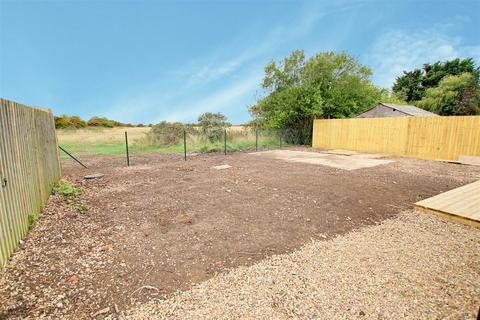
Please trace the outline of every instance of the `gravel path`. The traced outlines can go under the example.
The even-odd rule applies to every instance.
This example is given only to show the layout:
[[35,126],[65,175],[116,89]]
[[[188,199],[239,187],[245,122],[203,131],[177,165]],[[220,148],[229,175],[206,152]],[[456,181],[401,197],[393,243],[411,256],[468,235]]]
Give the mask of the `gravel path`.
[[166,318],[183,319],[219,319],[250,318],[263,319],[268,318],[283,319],[290,318],[313,319],[347,319],[356,318],[373,319],[422,318],[475,319],[480,303],[480,230],[446,221],[439,218],[408,211],[377,226],[368,227],[328,241],[315,241],[290,254],[274,256],[250,267],[239,267],[226,274],[221,274],[184,292],[179,292],[167,300],[151,302],[132,310],[129,317],[136,319]]

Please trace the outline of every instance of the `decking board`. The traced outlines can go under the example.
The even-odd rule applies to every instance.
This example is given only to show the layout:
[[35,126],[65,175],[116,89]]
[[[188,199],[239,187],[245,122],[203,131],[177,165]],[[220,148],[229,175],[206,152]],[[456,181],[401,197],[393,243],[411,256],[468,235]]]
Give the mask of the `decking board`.
[[434,214],[480,228],[480,180],[440,194],[427,199],[422,200],[414,204],[415,208],[420,211]]

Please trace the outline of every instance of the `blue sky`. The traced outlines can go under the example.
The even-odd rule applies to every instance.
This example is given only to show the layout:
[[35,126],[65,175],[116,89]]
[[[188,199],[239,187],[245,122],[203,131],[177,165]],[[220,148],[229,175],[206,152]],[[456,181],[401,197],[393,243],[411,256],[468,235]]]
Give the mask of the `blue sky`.
[[55,114],[75,114],[85,118],[100,114],[124,122],[156,123],[162,120],[195,121],[199,114],[207,111],[224,112],[234,124],[250,120],[247,108],[263,93],[260,86],[265,64],[272,59],[281,59],[295,49],[304,49],[308,56],[321,51],[345,51],[373,69],[373,82],[380,86],[389,87],[402,70],[420,66],[424,63],[460,57],[473,57],[478,65],[480,61],[480,0],[450,1],[243,1],[27,1],[0,1],[0,97],[28,104],[52,108]]

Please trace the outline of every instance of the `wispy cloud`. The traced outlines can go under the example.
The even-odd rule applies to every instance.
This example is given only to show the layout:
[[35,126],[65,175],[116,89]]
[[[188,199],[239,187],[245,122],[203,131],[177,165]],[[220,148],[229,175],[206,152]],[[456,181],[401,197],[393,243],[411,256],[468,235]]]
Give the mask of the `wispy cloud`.
[[174,121],[183,121],[196,118],[199,115],[204,112],[215,112],[222,111],[224,112],[231,108],[238,107],[238,102],[244,102],[246,98],[253,98],[255,90],[258,87],[262,77],[262,73],[252,73],[252,74],[228,85],[225,87],[215,91],[208,95],[203,97],[199,100],[195,100],[183,103],[179,105],[172,106],[171,109],[175,110],[167,115],[157,119],[157,122],[161,120]]
[[[447,60],[456,58],[473,57],[476,61],[480,61],[480,45],[466,45],[461,37],[450,35],[453,22],[447,22],[444,24],[435,26],[431,29],[419,31],[409,32],[401,30],[391,30],[380,35],[367,52],[361,59],[366,62],[374,69],[374,82],[379,85],[385,87],[391,87],[396,77],[402,74],[403,70],[408,70],[414,68],[421,67],[424,63]],[[455,20],[459,22],[460,17]]]
[[272,28],[260,42],[245,45],[239,51],[237,45],[226,44],[209,52],[201,58],[185,63],[183,67],[175,70],[168,75],[169,80],[167,84],[162,79],[144,86],[141,91],[120,94],[116,101],[104,112],[107,116],[124,121],[140,121],[144,119],[175,121],[193,121],[201,112],[212,111],[224,112],[233,108],[244,108],[246,114],[246,105],[253,102],[256,91],[259,87],[265,62],[275,56],[276,50],[281,46],[298,37],[309,34],[317,21],[328,12],[319,13],[315,10],[304,9],[293,24],[279,26]]

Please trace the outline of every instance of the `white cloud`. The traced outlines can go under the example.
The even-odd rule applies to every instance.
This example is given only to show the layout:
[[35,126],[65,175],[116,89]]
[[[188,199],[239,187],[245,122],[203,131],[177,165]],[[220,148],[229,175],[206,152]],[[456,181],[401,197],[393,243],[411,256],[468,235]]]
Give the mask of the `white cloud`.
[[176,111],[171,112],[161,118],[157,119],[157,123],[162,120],[173,121],[187,121],[195,118],[203,112],[225,112],[225,110],[233,106],[237,106],[239,101],[243,101],[251,95],[252,99],[256,88],[258,88],[262,75],[261,73],[254,73],[247,77],[243,77],[242,80],[235,82],[198,100],[188,102],[181,105],[172,106],[171,109]]
[[308,34],[313,28],[318,19],[327,13],[318,14],[315,10],[305,10],[291,24],[273,28],[259,43],[249,44],[239,50],[235,40],[209,52],[204,56],[185,63],[183,67],[179,68],[167,75],[162,75],[168,82],[161,79],[137,89],[138,91],[121,93],[108,109],[101,113],[109,117],[123,121],[139,122],[144,121],[151,122],[164,120],[175,121],[181,121],[190,120],[203,112],[212,111],[223,111],[228,108],[246,108],[246,104],[253,102],[256,89],[260,87],[261,79],[263,70],[262,66],[267,58],[274,56],[279,47],[298,37]]
[[402,74],[403,70],[407,70],[420,67],[425,63],[447,60],[457,58],[473,57],[476,61],[480,61],[480,45],[470,46],[464,44],[461,38],[449,35],[450,24],[440,25],[428,30],[409,32],[397,30],[391,30],[379,36],[368,51],[362,58],[362,61],[373,68],[374,75],[373,79],[376,84],[385,87],[391,87],[396,77]]

